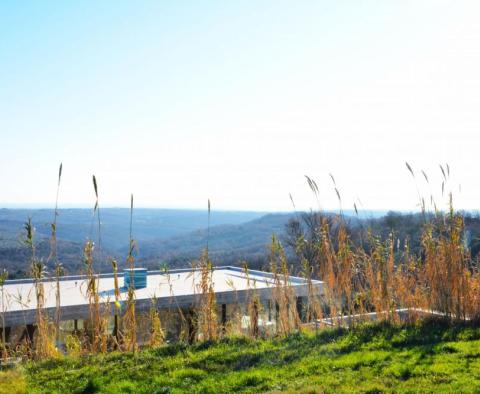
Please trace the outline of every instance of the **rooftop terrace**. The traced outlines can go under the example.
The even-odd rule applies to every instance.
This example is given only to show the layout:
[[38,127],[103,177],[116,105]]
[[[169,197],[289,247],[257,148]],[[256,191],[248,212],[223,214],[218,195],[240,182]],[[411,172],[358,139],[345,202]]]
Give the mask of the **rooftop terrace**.
[[[137,311],[146,310],[151,307],[154,297],[158,309],[174,307],[188,307],[194,305],[199,299],[200,271],[188,269],[171,270],[167,273],[162,271],[148,271],[146,287],[137,289],[135,293]],[[273,278],[271,273],[249,270],[247,276],[241,268],[227,266],[215,268],[212,273],[212,280],[217,302],[226,304],[245,301],[250,291],[254,288],[260,299],[270,299],[273,285]],[[0,299],[0,311],[4,312],[6,326],[10,326],[34,323],[36,318],[35,314],[37,305],[36,301],[34,284],[32,280],[9,280],[4,287],[4,305]],[[88,318],[89,312],[89,305],[87,293],[87,276],[67,276],[60,278],[61,310],[61,320]],[[112,308],[115,301],[114,288],[114,274],[99,274],[98,279],[98,286],[101,302]],[[56,282],[52,279],[43,280],[45,292],[45,309],[48,314],[53,317],[55,312],[56,296]],[[289,282],[298,297],[307,295],[307,283],[304,279],[297,277],[289,277]],[[124,286],[124,276],[119,274],[118,279],[120,290],[120,304],[125,302],[128,288]],[[314,281],[314,286],[318,293],[323,293],[323,282]]]

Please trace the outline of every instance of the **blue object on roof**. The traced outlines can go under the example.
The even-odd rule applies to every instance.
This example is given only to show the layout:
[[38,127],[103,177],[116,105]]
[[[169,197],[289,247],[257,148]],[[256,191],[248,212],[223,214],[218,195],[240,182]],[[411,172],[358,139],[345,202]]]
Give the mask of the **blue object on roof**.
[[135,268],[133,269],[124,269],[124,287],[128,288],[132,287],[136,289],[145,288],[147,285],[147,268]]

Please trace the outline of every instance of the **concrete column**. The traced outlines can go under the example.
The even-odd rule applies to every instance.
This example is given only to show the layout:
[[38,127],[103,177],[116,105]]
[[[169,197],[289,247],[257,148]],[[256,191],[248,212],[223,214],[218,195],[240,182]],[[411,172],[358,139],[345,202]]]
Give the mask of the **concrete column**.
[[227,314],[227,306],[226,304],[222,304],[221,318],[222,332],[224,333],[226,332]]
[[258,324],[259,314],[258,302],[254,300],[253,304],[252,309],[253,307],[252,315],[251,317],[253,321],[250,322],[253,337],[256,338],[259,336],[259,328]]
[[3,341],[3,332],[5,332],[5,341],[7,344],[10,340],[11,327],[6,327],[3,329],[4,328],[0,328],[0,341]]
[[36,326],[32,324],[27,324],[19,340],[19,344],[20,343],[24,340],[27,340],[30,345],[33,344],[33,339]]
[[78,334],[79,333],[78,326],[78,319],[74,319],[74,331],[73,329],[74,334]]
[[119,315],[115,314],[114,319],[114,325],[112,334],[118,341],[118,329],[119,331],[118,322],[118,316]]
[[275,320],[277,328],[278,331],[279,320],[280,308],[278,302],[275,302]]
[[189,344],[193,344],[195,341],[198,329],[198,325],[196,311],[192,308],[191,308],[187,311],[186,316],[187,324],[188,340]]
[[299,296],[296,300],[297,313],[299,317],[300,321],[304,322],[305,320],[305,315],[303,305],[303,297]]

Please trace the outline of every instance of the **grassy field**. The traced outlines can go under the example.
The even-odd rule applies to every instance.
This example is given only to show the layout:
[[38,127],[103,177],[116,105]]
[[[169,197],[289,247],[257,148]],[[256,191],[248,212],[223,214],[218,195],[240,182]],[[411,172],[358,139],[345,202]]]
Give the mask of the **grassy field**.
[[0,373],[0,392],[12,394],[16,392],[47,393],[181,393],[220,393],[293,392],[297,393],[336,392],[480,392],[480,328],[470,325],[454,325],[438,322],[427,322],[415,326],[399,327],[388,324],[369,324],[350,331],[331,329],[313,333],[295,334],[283,339],[253,340],[242,338],[226,339],[216,343],[207,343],[191,346],[181,345],[167,345],[159,349],[142,351],[135,354],[118,354],[99,355],[77,359],[65,358],[61,360],[32,363]]

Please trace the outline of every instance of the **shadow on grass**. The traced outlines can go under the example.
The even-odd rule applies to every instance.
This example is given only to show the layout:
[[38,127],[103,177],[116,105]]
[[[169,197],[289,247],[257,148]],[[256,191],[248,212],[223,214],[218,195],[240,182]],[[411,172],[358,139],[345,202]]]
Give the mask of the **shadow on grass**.
[[[339,355],[361,350],[365,346],[386,350],[403,350],[416,349],[422,358],[430,356],[439,351],[449,352],[449,349],[439,349],[435,346],[445,341],[468,340],[480,339],[480,330],[478,322],[452,322],[445,319],[433,318],[423,320],[415,324],[407,324],[401,325],[388,322],[365,323],[349,330],[342,328],[336,328],[323,330],[313,335],[298,333],[292,334],[284,338],[271,339],[271,348],[262,350],[261,341],[257,342],[245,339],[227,340],[223,343],[236,346],[229,355],[221,354],[210,354],[195,363],[198,368],[210,369],[213,365],[217,365],[214,369],[218,371],[218,363],[225,369],[241,370],[263,365],[284,365],[300,360],[306,356],[325,354]],[[329,349],[321,348],[326,345],[335,345]]]
[[[32,377],[37,369],[43,372],[57,368],[67,370],[76,370],[83,369],[85,384],[79,385],[88,392],[95,392],[94,380],[90,380],[96,374],[109,374],[108,365],[118,365],[126,371],[132,365],[137,374],[147,374],[165,368],[164,364],[169,362],[169,358],[181,354],[186,356],[181,360],[185,368],[193,368],[209,372],[220,372],[242,371],[258,367],[278,367],[294,363],[306,357],[329,356],[333,357],[360,350],[371,349],[391,350],[393,351],[414,349],[419,361],[441,352],[455,352],[454,348],[444,346],[437,347],[439,343],[447,341],[480,339],[480,329],[476,322],[459,322],[453,323],[439,319],[429,319],[416,324],[398,325],[387,322],[367,323],[351,329],[337,328],[321,330],[316,333],[295,333],[283,338],[260,340],[254,340],[244,337],[229,337],[216,342],[207,342],[190,346],[183,343],[167,345],[154,350],[147,350],[139,352],[135,355],[127,353],[115,353],[102,356],[89,356],[79,359],[66,359],[31,364],[29,373]],[[95,371],[88,367],[96,363]]]

